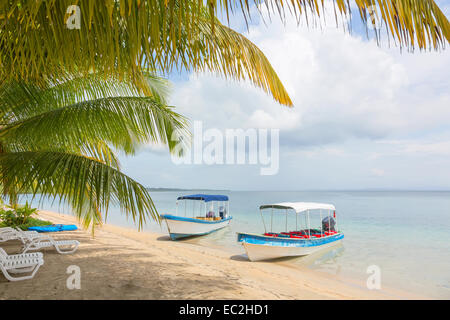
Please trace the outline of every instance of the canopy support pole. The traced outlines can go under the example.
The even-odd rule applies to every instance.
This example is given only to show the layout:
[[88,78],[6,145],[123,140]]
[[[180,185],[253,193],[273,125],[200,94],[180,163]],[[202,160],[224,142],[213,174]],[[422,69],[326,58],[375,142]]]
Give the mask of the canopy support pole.
[[271,209],[271,234],[273,231],[273,206]]
[[287,234],[287,228],[288,214],[288,210],[287,209],[285,210],[286,216],[286,221],[285,226],[286,232]]
[[332,231],[331,228],[331,210],[328,210],[328,232],[330,233]]
[[311,233],[310,218],[309,214],[309,210],[307,210],[307,214],[308,226],[309,239],[310,239]]
[[323,231],[322,216],[322,210],[321,208],[319,212],[320,218],[321,232],[321,237],[323,237]]
[[338,232],[339,232],[338,229],[338,224],[337,215],[335,214],[335,210],[334,212],[334,217],[336,224],[336,226],[335,231]]
[[304,223],[305,221],[304,229],[307,230],[308,228],[307,218],[307,214],[305,212],[304,215]]
[[260,213],[264,228],[265,232],[266,234],[267,232],[267,231],[265,223],[262,212],[261,208],[259,211]]

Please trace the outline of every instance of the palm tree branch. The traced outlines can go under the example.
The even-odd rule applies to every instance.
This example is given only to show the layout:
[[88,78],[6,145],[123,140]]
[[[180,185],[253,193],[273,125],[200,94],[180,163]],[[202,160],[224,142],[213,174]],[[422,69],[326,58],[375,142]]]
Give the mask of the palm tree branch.
[[110,205],[118,206],[121,211],[138,223],[140,230],[149,217],[159,221],[159,216],[151,198],[146,189],[140,184],[118,170],[93,159],[74,154],[44,151],[5,153],[0,154],[0,176],[4,190],[14,189],[18,193],[30,193],[41,201],[50,198],[58,199],[60,203],[69,204],[75,214],[87,228],[101,222],[100,212],[105,214],[106,219]]
[[[230,72],[238,74],[240,78],[244,80],[248,79],[256,86],[271,94],[275,100],[288,106],[292,106],[292,102],[287,92],[277,74],[264,54],[260,49],[244,36],[228,27],[225,26],[218,21],[216,21],[214,29],[210,28],[210,23],[207,17],[203,17],[198,20],[198,26],[201,32],[196,40],[202,43],[207,43],[208,45],[203,47],[202,54],[205,58],[205,62],[210,70],[214,71],[219,74]],[[229,65],[225,62],[233,59],[233,56],[237,61],[235,65]]]
[[[143,70],[157,70],[165,74],[174,70],[200,71],[205,70],[215,71],[228,78],[240,80],[245,78],[244,74],[249,73],[254,84],[271,89],[271,93],[277,101],[289,105],[286,92],[282,90],[278,79],[265,72],[270,66],[263,68],[250,57],[248,48],[243,47],[241,55],[217,59],[225,48],[217,46],[216,37],[210,37],[218,25],[216,15],[225,10],[227,14],[241,11],[246,20],[252,17],[252,5],[265,5],[269,12],[280,16],[284,22],[287,18],[287,11],[299,19],[306,16],[309,22],[324,15],[324,0],[211,0],[206,2],[195,0],[146,0],[95,1],[81,0],[76,2],[80,9],[81,24],[80,29],[68,29],[62,16],[68,17],[66,11],[71,1],[16,1],[0,1],[0,82],[15,79],[23,79],[28,82],[57,81],[71,78],[73,74],[89,74],[92,70],[132,82],[143,91],[149,84],[141,77]],[[371,21],[373,15],[369,13],[369,8],[378,8],[390,35],[403,47],[440,50],[450,41],[450,23],[434,0],[328,0],[334,4],[336,16],[346,17],[351,11],[351,6],[355,3],[364,22]],[[206,30],[200,20],[204,18],[206,11],[209,17],[208,22],[210,29]],[[216,51],[213,58],[203,54],[206,48]],[[213,42],[199,43],[194,39],[201,39]],[[255,80],[256,75],[262,79]]]
[[147,72],[145,72],[141,75],[147,80],[149,95],[137,88],[130,82],[121,81],[113,77],[109,77],[95,73],[89,74],[85,76],[81,75],[77,75],[65,80],[59,80],[55,83],[49,82],[43,86],[39,86],[35,84],[13,81],[6,83],[0,88],[0,119],[6,122],[12,120],[25,118],[64,106],[70,105],[82,101],[109,97],[128,96],[134,97],[143,96],[150,96],[157,102],[161,104],[166,104],[169,91],[169,83],[167,80]]
[[[199,26],[195,17],[204,18],[206,6],[200,1],[172,1],[158,0],[137,2],[129,1],[124,13],[119,2],[112,2],[108,5],[98,2],[88,2],[80,0],[78,4],[80,8],[82,17],[92,17],[92,19],[82,19],[82,31],[67,29],[61,18],[67,8],[64,1],[38,2],[34,3],[26,2],[20,6],[15,6],[8,2],[0,4],[0,13],[5,12],[8,19],[1,21],[4,31],[0,31],[0,82],[18,78],[28,81],[39,82],[49,81],[54,82],[70,79],[70,75],[79,73],[88,74],[93,69],[102,74],[109,75],[132,82],[140,89],[147,88],[148,84],[141,75],[143,70],[158,70],[166,74],[174,69],[194,71],[208,70],[218,72],[226,77],[238,80],[245,79],[246,72],[255,85],[260,85],[282,104],[291,105],[291,101],[278,77],[270,77],[276,74],[266,59],[262,59],[263,53],[255,51],[253,43],[246,41],[239,41],[239,45],[252,46],[242,48],[241,54],[220,59],[223,66],[217,68],[213,63],[227,49],[218,47],[218,43],[237,47],[237,44],[220,42],[188,45],[190,39],[200,38],[215,40],[210,35],[212,30]],[[212,59],[203,54],[207,46],[209,50],[216,50]],[[227,37],[230,42],[237,37]],[[181,47],[180,42],[188,44]],[[19,28],[16,21],[21,21]],[[22,59],[27,56],[27,63]],[[250,55],[257,52],[256,56]]]
[[3,142],[2,146],[3,152],[16,152],[39,151],[47,150],[45,151],[66,152],[84,155],[94,159],[114,168],[120,169],[120,162],[116,154],[106,142],[100,140],[96,141],[84,141],[84,143],[79,145],[71,144],[58,145],[56,140],[52,143],[43,144],[41,138],[38,145],[32,141],[16,139],[12,144],[11,142],[7,143]]
[[[360,16],[364,23],[369,24],[375,23],[374,19],[377,9],[381,14],[380,20],[384,23],[390,35],[402,46],[424,49],[431,48],[438,50],[450,41],[450,22],[434,0],[327,0],[334,3],[335,16],[347,17],[351,12],[352,1],[356,6]],[[313,20],[324,15],[324,0],[250,0],[236,1],[208,0],[208,4],[213,10],[216,15],[219,10],[225,10],[227,18],[233,12],[239,9],[242,13],[246,21],[252,18],[251,4],[258,6],[265,6],[269,12],[279,15],[282,20],[286,21],[286,11],[295,16],[298,20],[302,17],[306,18],[308,24],[312,24]]]
[[47,111],[31,117],[14,122],[2,128],[0,132],[0,140],[6,148],[14,148],[15,144],[22,145],[29,150],[50,150],[75,146],[81,147],[103,141],[126,153],[130,154],[135,152],[137,143],[160,143],[172,146],[170,142],[174,131],[178,131],[188,135],[185,118],[173,111],[171,107],[162,105],[149,97],[111,97],[85,101]]

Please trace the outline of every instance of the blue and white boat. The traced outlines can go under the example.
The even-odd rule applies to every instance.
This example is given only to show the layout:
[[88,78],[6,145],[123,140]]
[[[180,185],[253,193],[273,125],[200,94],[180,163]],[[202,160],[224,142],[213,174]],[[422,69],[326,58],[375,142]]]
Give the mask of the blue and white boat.
[[[161,215],[167,225],[169,234],[172,240],[194,236],[205,235],[228,226],[232,218],[229,214],[229,196],[223,195],[194,194],[185,196],[178,197],[176,205],[176,215],[164,214]],[[179,201],[184,202],[184,208],[179,209]]]
[[[244,247],[248,257],[252,261],[266,260],[284,257],[308,255],[322,249],[336,245],[344,238],[344,234],[337,229],[337,219],[334,205],[328,204],[301,202],[297,202],[289,203],[285,203],[269,204],[260,206],[260,212],[263,222],[265,231],[264,234],[238,233],[237,239]],[[273,220],[274,214],[281,211],[285,216],[285,232],[273,232]],[[315,228],[311,228],[311,218],[310,213],[313,213],[319,220],[320,227]],[[291,214],[295,214],[295,226],[294,231],[288,231],[288,217],[290,216],[292,225],[293,223]],[[270,230],[267,229],[263,213],[270,209]]]

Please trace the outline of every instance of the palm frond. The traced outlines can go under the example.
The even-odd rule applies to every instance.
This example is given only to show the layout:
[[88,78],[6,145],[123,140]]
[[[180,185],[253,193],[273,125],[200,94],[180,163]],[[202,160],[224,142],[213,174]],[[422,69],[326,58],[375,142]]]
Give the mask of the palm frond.
[[[203,47],[201,54],[206,57],[207,70],[211,70],[219,74],[225,74],[229,72],[239,75],[239,78],[244,80],[248,79],[256,86],[261,88],[266,92],[272,94],[276,101],[288,106],[292,106],[292,102],[284,86],[269,61],[260,49],[245,37],[231,29],[223,25],[218,21],[215,22],[214,29],[211,28],[210,23],[206,16],[198,19],[198,26],[202,32],[193,41],[197,41],[208,44]],[[239,63],[228,66],[226,62],[233,59],[234,56]],[[179,46],[184,42],[180,41]]]
[[88,141],[86,140],[82,143],[78,144],[72,143],[72,144],[65,141],[62,143],[58,140],[51,142],[51,140],[47,139],[44,134],[40,139],[19,139],[13,138],[11,142],[6,140],[0,141],[2,148],[2,152],[6,153],[13,152],[44,151],[65,152],[87,156],[114,168],[120,169],[120,162],[116,154],[106,142],[100,140],[94,141]]
[[[391,37],[393,37],[401,47],[425,49],[430,48],[437,50],[446,46],[450,39],[450,23],[434,0],[326,0],[333,3],[336,16],[338,15],[346,17],[351,13],[351,4],[355,4],[364,23],[376,25],[378,18],[384,23]],[[264,6],[271,13],[277,14],[284,21],[286,17],[286,13],[294,15],[298,20],[302,17],[306,18],[307,23],[313,24],[314,19],[324,16],[324,0],[241,0],[237,1],[223,0],[208,0],[208,5],[215,13],[224,10],[228,18],[233,12],[240,11],[246,21],[251,19],[251,5]],[[377,12],[382,13],[380,17],[376,17]]]
[[[210,36],[212,29],[198,23],[198,18],[204,18],[207,8],[202,1],[187,1],[151,0],[147,1],[127,0],[105,2],[82,0],[76,1],[81,11],[81,30],[73,30],[67,29],[63,19],[67,9],[74,2],[69,0],[59,1],[8,1],[0,3],[0,82],[20,79],[29,82],[38,82],[65,80],[70,79],[70,75],[81,73],[85,75],[93,71],[106,75],[113,75],[120,79],[134,82],[142,91],[149,87],[147,80],[141,76],[143,70],[159,71],[167,73],[175,69],[199,71],[206,70],[217,71],[226,77],[238,80],[245,79],[247,73],[253,83],[269,91],[277,101],[290,106],[291,101],[274,71],[261,52],[255,50],[250,42],[239,39],[239,43],[229,43]],[[228,50],[222,46],[238,47],[243,46],[239,55],[222,57],[222,53]],[[233,34],[225,39],[230,41],[238,38]],[[209,20],[216,20],[212,14]],[[221,63],[220,67],[216,66],[217,61]],[[202,39],[202,42],[190,40]]]
[[[311,21],[323,15],[325,0],[209,0],[205,3],[197,0],[142,0],[99,1],[79,0],[75,3],[80,7],[81,29],[74,30],[66,28],[67,8],[74,4],[72,0],[32,1],[11,0],[0,2],[0,82],[21,79],[29,82],[56,81],[62,79],[70,79],[73,74],[89,74],[92,70],[133,82],[143,91],[148,91],[148,83],[142,76],[142,70],[160,71],[166,74],[174,70],[207,70],[218,71],[225,77],[240,80],[249,72],[254,84],[270,90],[274,98],[281,103],[289,105],[290,101],[283,98],[287,96],[278,79],[265,72],[271,65],[259,66],[247,47],[242,47],[242,52],[239,56],[217,59],[225,48],[216,46],[212,36],[218,23],[215,16],[224,10],[227,15],[241,13],[246,20],[251,19],[251,5],[264,5],[270,12],[279,15],[283,21],[288,14]],[[370,8],[378,8],[382,19],[389,33],[401,47],[440,50],[450,41],[450,23],[434,0],[327,0],[334,3],[336,16],[346,16],[350,13],[352,4],[356,4],[363,21],[371,23],[374,16]],[[205,17],[205,11],[209,16],[209,28],[207,33],[199,20]],[[202,54],[206,51],[210,54],[215,49],[213,57]],[[231,46],[235,44],[222,42],[222,45]],[[228,41],[234,40],[235,36],[229,36]],[[241,40],[240,45],[250,44]],[[183,42],[188,45],[178,45]],[[220,67],[215,64],[221,62]]]
[[75,214],[83,223],[86,228],[90,226],[93,228],[107,218],[109,207],[113,205],[120,207],[120,210],[138,224],[140,230],[149,217],[159,221],[159,216],[150,196],[145,188],[140,184],[116,169],[90,158],[74,154],[42,151],[44,152],[28,152],[6,153],[0,154],[0,179],[3,183],[3,190],[13,190],[17,193],[30,193],[41,201],[50,198],[58,198],[60,203],[69,204]]
[[49,83],[46,92],[49,97],[53,97],[54,100],[65,105],[74,103],[78,101],[109,97],[126,96],[142,96],[151,97],[159,103],[166,104],[170,90],[170,84],[168,80],[148,71],[143,70],[141,73],[132,77],[139,77],[138,81],[146,84],[144,88],[133,86],[134,81],[126,81],[107,75],[98,73],[91,73],[87,75],[79,74],[70,79],[57,80],[57,83]]
[[141,76],[147,84],[147,89],[144,93],[130,82],[122,81],[113,77],[92,73],[85,76],[81,75],[73,76],[69,79],[58,79],[56,83],[50,82],[46,83],[42,86],[37,84],[14,81],[8,82],[0,87],[0,118],[2,122],[13,121],[30,117],[51,110],[83,101],[109,97],[123,97],[127,96],[136,97],[142,96],[151,97],[157,102],[161,104],[166,104],[170,86],[167,80],[147,72],[143,72]]
[[3,127],[0,133],[0,141],[7,150],[10,146],[26,144],[29,150],[52,150],[60,148],[64,149],[76,146],[80,148],[92,142],[103,141],[128,154],[134,153],[138,144],[153,142],[169,145],[174,131],[184,132],[188,136],[187,125],[185,118],[173,111],[171,107],[163,105],[148,97],[113,97],[84,101],[38,114],[34,116],[13,122]]

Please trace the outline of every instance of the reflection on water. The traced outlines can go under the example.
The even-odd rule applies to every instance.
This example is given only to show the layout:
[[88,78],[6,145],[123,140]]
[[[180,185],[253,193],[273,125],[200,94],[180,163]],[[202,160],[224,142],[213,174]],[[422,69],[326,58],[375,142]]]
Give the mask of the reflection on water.
[[314,268],[319,266],[323,267],[324,265],[328,265],[337,270],[332,273],[339,274],[339,267],[336,263],[339,257],[343,254],[344,250],[344,246],[342,242],[340,242],[335,245],[327,248],[325,248],[319,251],[295,260],[293,263],[300,265]]

